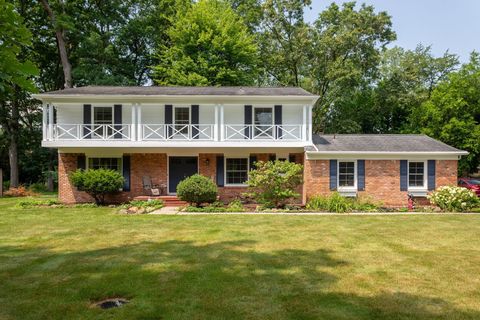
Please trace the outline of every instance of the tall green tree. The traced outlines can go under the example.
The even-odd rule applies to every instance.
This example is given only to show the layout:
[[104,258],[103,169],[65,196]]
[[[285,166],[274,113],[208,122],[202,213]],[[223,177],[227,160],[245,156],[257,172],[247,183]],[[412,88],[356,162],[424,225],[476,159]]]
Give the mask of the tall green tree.
[[9,148],[10,184],[15,187],[19,185],[18,164],[18,138],[20,130],[20,123],[21,117],[23,96],[29,92],[35,91],[35,87],[31,78],[39,73],[34,64],[23,55],[23,50],[31,45],[31,34],[24,24],[23,20],[15,9],[14,5],[4,0],[0,0],[0,123],[1,129],[7,138]]
[[386,45],[395,39],[396,35],[392,28],[391,17],[385,12],[376,13],[373,6],[361,5],[357,10],[355,2],[349,2],[340,7],[333,2],[325,11],[321,12],[314,24],[312,45],[309,52],[309,73],[311,90],[320,96],[314,111],[314,128],[316,132],[325,131],[328,114],[337,113],[336,106],[339,100],[352,93],[359,88],[373,82],[378,77],[378,66],[381,56],[381,52],[385,49]]
[[167,31],[171,42],[170,46],[162,46],[158,48],[158,55],[159,63],[154,68],[154,79],[157,84],[164,85],[252,85],[257,78],[257,48],[254,39],[241,19],[226,2],[218,0],[201,0],[196,3],[185,13],[178,13],[175,24]]
[[306,51],[311,44],[311,38],[309,37],[310,29],[309,25],[304,21],[304,9],[311,4],[311,0],[265,0],[262,6],[263,12],[263,17],[259,32],[257,36],[260,47],[261,56],[263,57],[262,62],[263,75],[262,83],[287,86],[300,86],[304,85],[304,79],[306,71],[307,61]]
[[341,133],[390,133],[411,132],[408,119],[413,112],[429,99],[432,91],[438,83],[446,78],[458,65],[458,56],[446,52],[443,56],[435,57],[431,52],[431,48],[420,45],[414,50],[407,50],[397,47],[384,51],[381,55],[377,78],[372,81],[368,81],[356,88],[352,94],[345,93],[336,101],[335,106],[327,116],[325,131]]
[[433,89],[429,100],[422,104],[421,108],[419,108],[412,113],[410,120],[413,130],[424,133],[430,136],[438,139],[448,144],[469,152],[468,156],[462,158],[459,162],[459,173],[466,173],[475,171],[480,163],[480,55],[477,53],[472,53],[469,63],[463,65],[459,70],[448,75],[448,78],[440,83],[437,87]]

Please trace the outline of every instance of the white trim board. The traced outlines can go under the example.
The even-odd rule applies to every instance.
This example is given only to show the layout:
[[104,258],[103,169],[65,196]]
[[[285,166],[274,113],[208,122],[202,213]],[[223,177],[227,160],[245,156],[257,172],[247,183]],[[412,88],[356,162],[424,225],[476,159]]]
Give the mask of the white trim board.
[[458,160],[462,155],[466,155],[469,153],[465,151],[439,152],[365,152],[354,152],[350,151],[340,152],[322,152],[308,151],[305,152],[307,160],[339,159],[351,159],[386,160],[413,159],[424,159],[447,160]]

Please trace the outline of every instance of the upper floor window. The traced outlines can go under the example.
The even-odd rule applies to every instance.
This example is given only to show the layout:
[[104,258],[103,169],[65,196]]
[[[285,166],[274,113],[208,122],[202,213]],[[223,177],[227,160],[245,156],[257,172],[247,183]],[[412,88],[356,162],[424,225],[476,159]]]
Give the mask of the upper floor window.
[[96,124],[112,124],[113,122],[113,108],[111,107],[94,107],[93,118],[93,123]]
[[355,172],[356,170],[355,165],[355,161],[339,161],[338,164],[338,185],[339,189],[342,189],[355,188],[356,184],[356,180],[355,182],[356,176]]
[[408,186],[412,188],[422,188],[426,187],[425,174],[425,162],[421,161],[409,161],[408,164]]
[[95,125],[92,131],[92,134],[97,136],[102,137],[106,134],[110,136],[112,133],[113,128],[107,126],[107,130],[104,130],[104,125],[111,125],[113,122],[113,107],[93,107],[93,124]]
[[106,169],[111,170],[120,171],[121,167],[121,158],[89,158],[88,161],[88,169]]
[[263,137],[261,136],[269,137],[267,136],[273,137],[273,108],[269,107],[255,107],[254,109],[253,118],[254,116],[253,122],[255,126],[254,133],[255,137]]
[[187,134],[189,129],[188,126],[190,123],[190,108],[188,107],[175,107],[174,110],[174,121],[176,133]]

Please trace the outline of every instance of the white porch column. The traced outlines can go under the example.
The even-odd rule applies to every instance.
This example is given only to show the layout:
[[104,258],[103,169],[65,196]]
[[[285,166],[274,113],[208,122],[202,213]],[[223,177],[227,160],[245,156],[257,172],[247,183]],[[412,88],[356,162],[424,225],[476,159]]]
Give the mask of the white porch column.
[[51,104],[49,104],[48,107],[48,114],[49,132],[49,138],[52,140],[54,140],[54,136],[53,131],[54,133],[54,126],[53,128],[54,122],[54,106]]
[[137,141],[141,141],[143,140],[143,136],[142,131],[143,131],[142,122],[142,107],[140,103],[137,103],[137,130]]
[[217,103],[214,108],[214,116],[215,120],[214,125],[214,141],[218,141],[218,130],[219,124],[218,126],[219,118],[218,114],[219,110],[219,107]]
[[308,123],[307,118],[307,107],[305,104],[303,107],[303,115],[302,132],[302,140],[304,141],[308,141],[307,132],[307,127]]
[[132,103],[131,108],[131,141],[135,141],[136,139],[138,129],[137,129],[138,127],[136,119],[136,103]]
[[224,106],[222,103],[220,106],[220,140],[223,141],[225,140],[225,132],[224,115]]
[[42,140],[45,141],[47,140],[47,135],[48,129],[47,124],[48,126],[48,120],[47,116],[48,110],[48,106],[45,104],[43,104],[42,107]]
[[309,109],[308,124],[309,124],[308,128],[309,128],[308,134],[307,141],[312,141],[313,133],[313,105],[310,105],[308,109]]

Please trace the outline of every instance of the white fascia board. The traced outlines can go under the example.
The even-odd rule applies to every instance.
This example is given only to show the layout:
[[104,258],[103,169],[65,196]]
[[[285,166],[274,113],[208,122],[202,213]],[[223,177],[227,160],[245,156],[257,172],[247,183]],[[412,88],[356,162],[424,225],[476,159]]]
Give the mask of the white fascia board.
[[228,156],[247,156],[251,153],[302,153],[302,148],[295,147],[287,148],[268,148],[268,151],[264,148],[247,147],[237,148],[218,148],[213,147],[207,148],[173,148],[169,147],[155,148],[154,147],[148,148],[131,148],[125,147],[105,148],[83,147],[63,147],[58,149],[58,153],[82,153],[93,156],[112,157],[120,156],[127,153],[129,154],[136,153],[146,154],[155,153],[164,153],[172,155],[197,155],[201,153],[220,154],[224,154]]
[[332,159],[369,159],[373,160],[396,159],[427,159],[450,160],[458,160],[461,156],[469,154],[465,151],[436,152],[407,152],[409,151],[401,152],[370,151],[359,152],[355,151],[340,151],[336,152],[316,151],[306,151],[306,159],[309,160]]
[[61,95],[44,93],[46,94],[34,94],[33,97],[40,100],[45,103],[76,103],[99,102],[137,103],[158,102],[158,101],[167,102],[187,103],[196,102],[211,103],[215,104],[220,103],[236,103],[248,101],[249,103],[258,102],[274,102],[283,101],[293,103],[301,103],[314,104],[320,96],[247,96],[225,95]]
[[215,141],[131,141],[127,140],[123,141],[113,141],[91,140],[86,139],[84,140],[74,140],[52,141],[42,141],[42,146],[53,148],[84,147],[109,148],[121,147],[126,148],[147,148],[151,147],[156,148],[234,148],[263,148],[264,153],[268,153],[270,148],[303,148],[307,145],[305,141],[293,141],[289,142],[283,141],[274,142],[270,141],[225,141],[221,142]]

